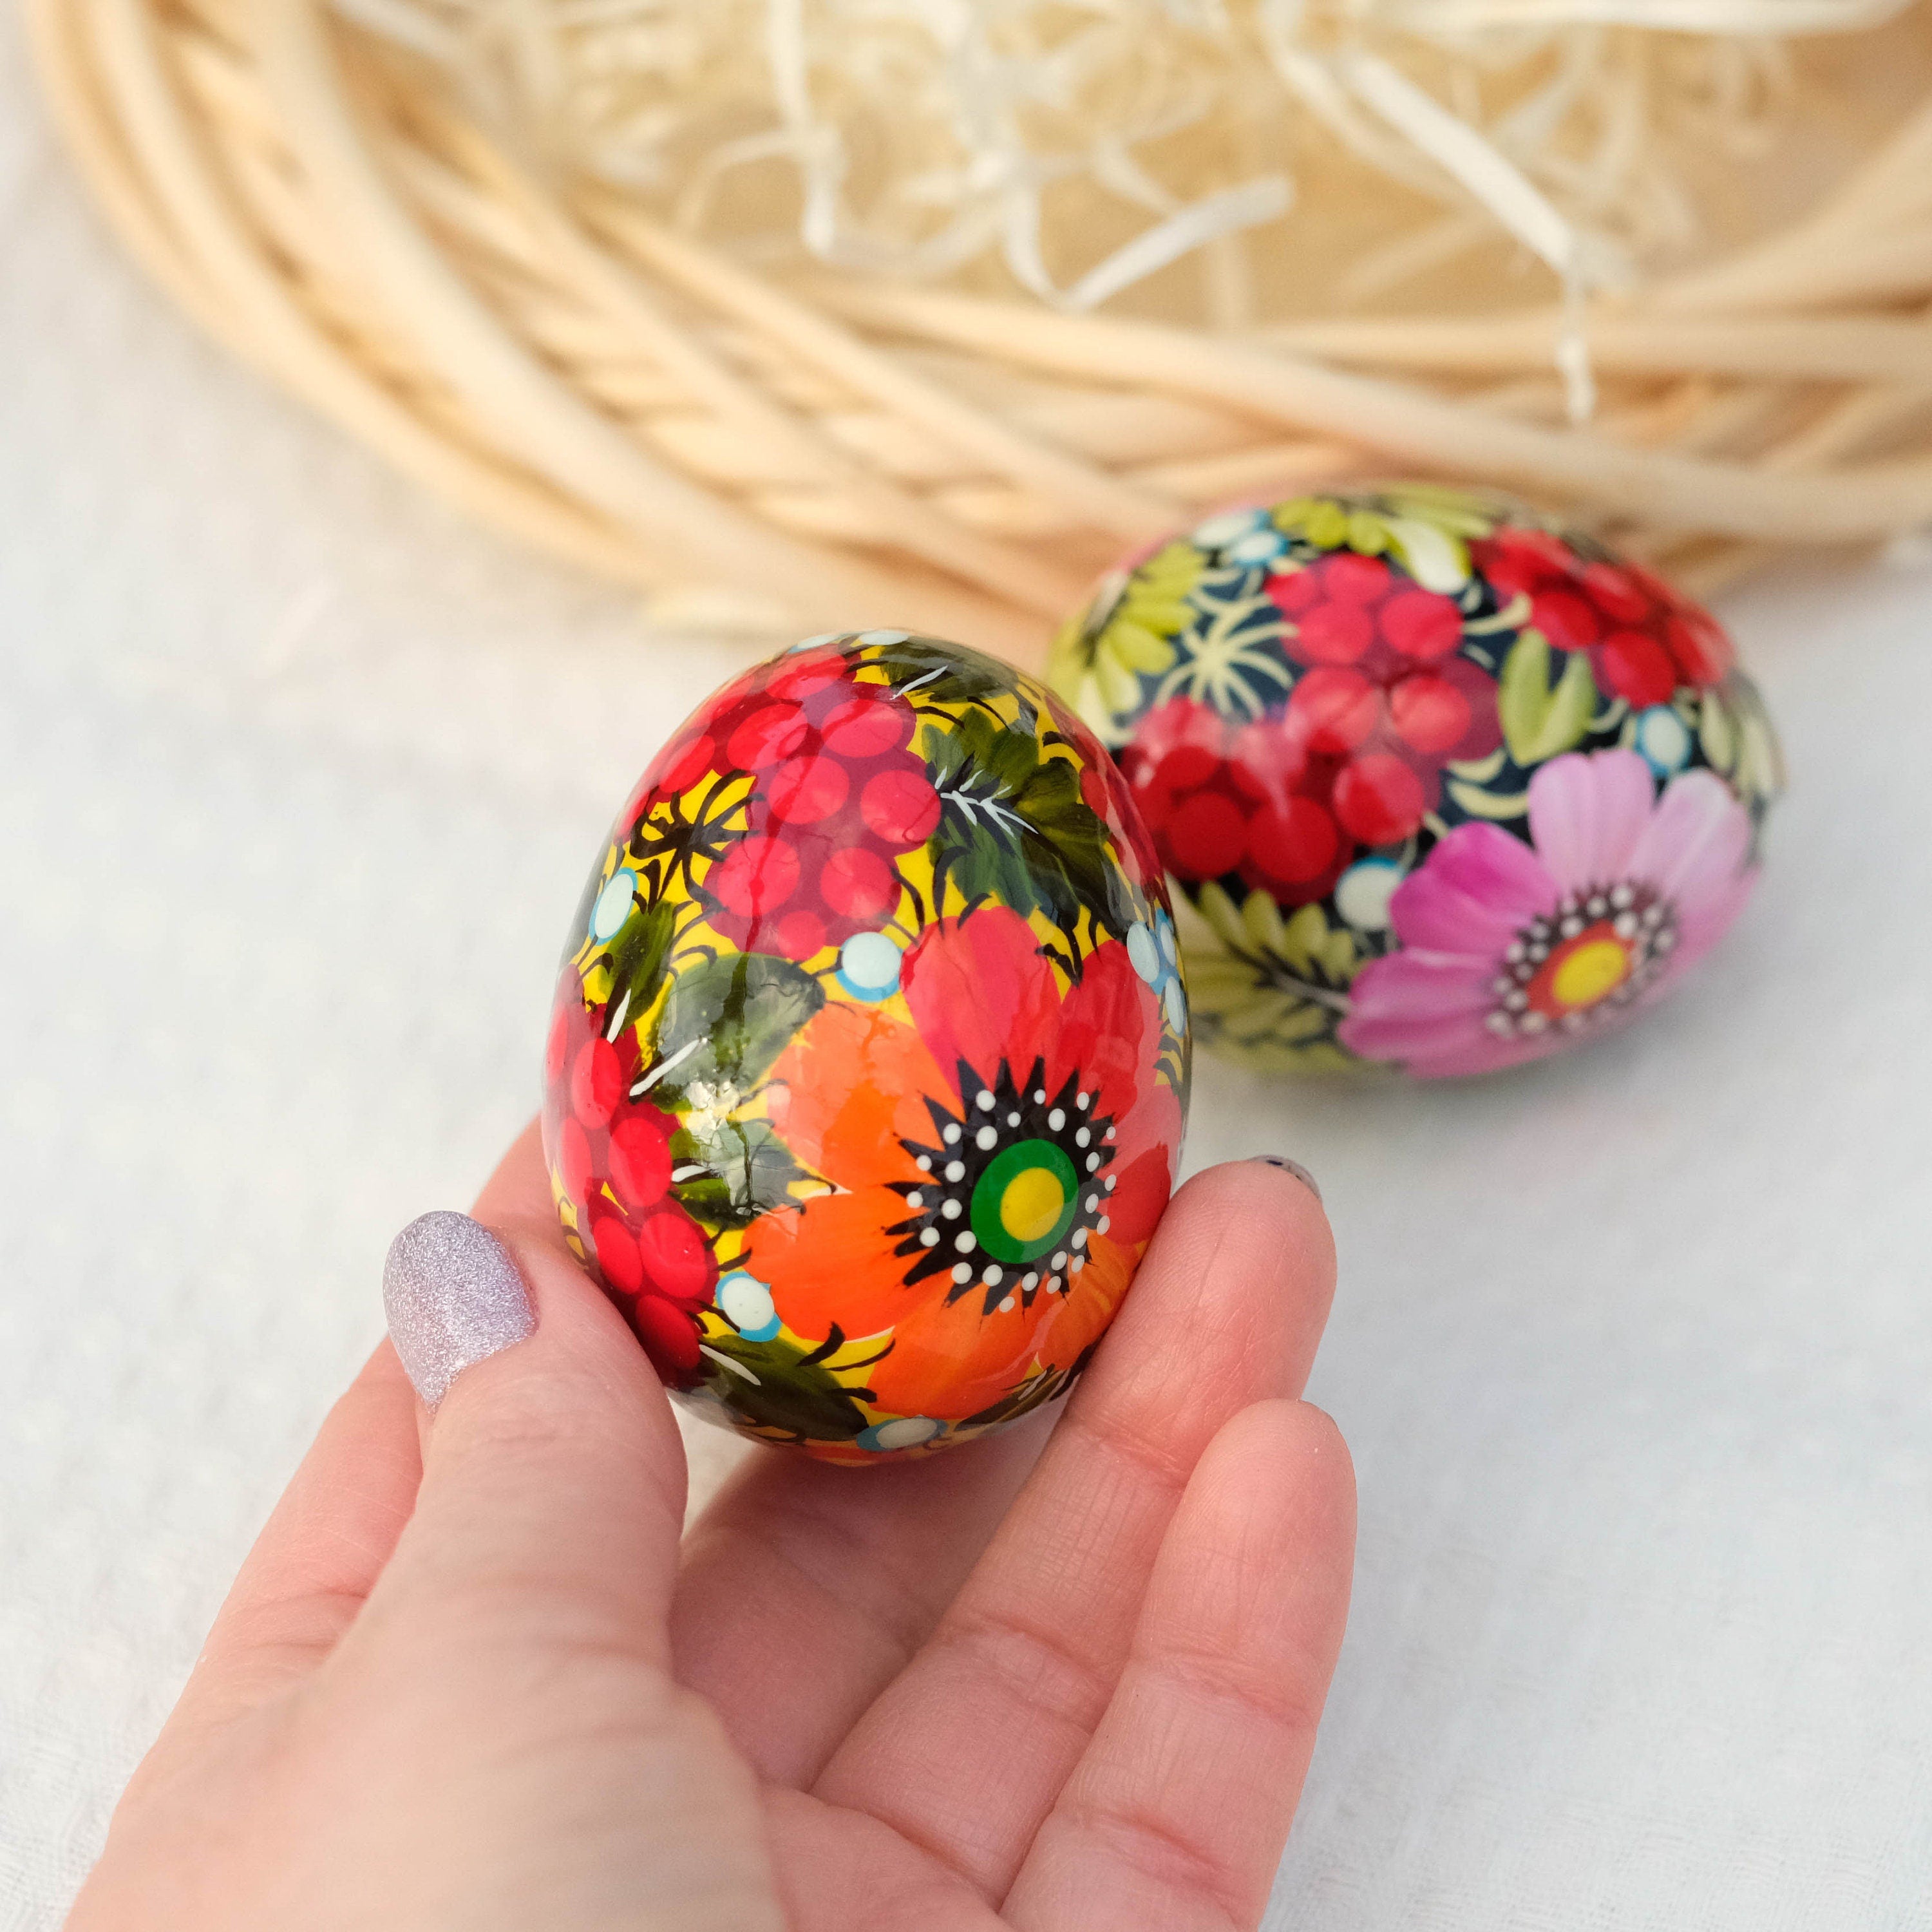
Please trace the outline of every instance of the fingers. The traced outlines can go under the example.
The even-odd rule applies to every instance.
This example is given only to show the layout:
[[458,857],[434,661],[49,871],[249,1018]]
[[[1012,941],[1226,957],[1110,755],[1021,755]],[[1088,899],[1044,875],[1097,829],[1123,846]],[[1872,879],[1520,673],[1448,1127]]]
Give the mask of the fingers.
[[385,1341],[334,1406],[250,1552],[218,1617],[180,1708],[194,1720],[217,1721],[254,1706],[308,1671],[332,1649],[357,1613],[389,1557],[411,1510],[420,1473],[415,1397],[392,1348]]
[[831,1468],[799,1458],[758,1456],[740,1468],[688,1536],[672,1617],[678,1679],[712,1701],[736,1746],[768,1781],[800,1787],[810,1782],[866,1705],[914,1654],[965,1577],[1038,1456],[1052,1418],[1040,1414],[965,1451],[858,1472]]
[[1122,1927],[1159,1926],[1163,1932],[1217,1932],[1258,1924],[1298,1799],[1346,1621],[1354,1535],[1354,1487],[1346,1450],[1330,1419],[1304,1403],[1277,1401],[1256,1405],[1226,1425],[1201,1460],[1162,1548],[1114,1700],[1038,1836],[1005,1902],[1004,1918],[1021,1932],[1118,1932]]
[[[415,1514],[370,1602],[370,1615],[400,1618],[440,1642],[535,1637],[550,1648],[578,1646],[661,1664],[668,1660],[667,1617],[684,1500],[682,1449],[662,1385],[626,1324],[570,1256],[556,1220],[535,1127],[514,1144],[478,1203],[476,1217],[500,1239],[520,1274],[535,1314],[534,1332],[458,1372],[424,1432],[422,1479]],[[446,1285],[459,1302],[465,1282]]]
[[1120,1315],[1020,1498],[928,1643],[861,1718],[815,1786],[828,1800],[868,1811],[928,1848],[994,1900],[1002,1896],[1114,1692],[1161,1541],[1197,1460],[1225,1421],[1256,1401],[1300,1393],[1334,1290],[1334,1252],[1325,1220],[1313,1193],[1284,1171],[1244,1162],[1204,1172],[1179,1192],[1167,1212]]

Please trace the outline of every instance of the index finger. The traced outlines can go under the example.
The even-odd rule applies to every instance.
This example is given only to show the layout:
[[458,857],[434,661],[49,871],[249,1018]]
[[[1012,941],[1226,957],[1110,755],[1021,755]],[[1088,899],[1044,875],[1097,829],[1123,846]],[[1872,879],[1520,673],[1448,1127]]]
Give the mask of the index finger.
[[1001,1898],[1107,1705],[1124,1666],[1154,1560],[1196,1463],[1226,1420],[1256,1402],[1300,1393],[1333,1297],[1335,1254],[1325,1217],[1312,1190],[1285,1171],[1254,1162],[1210,1169],[1186,1184],[1169,1205],[1122,1310],[1019,1499],[928,1642],[862,1718],[818,1784],[818,1796],[868,1812],[934,1851],[995,1901]]

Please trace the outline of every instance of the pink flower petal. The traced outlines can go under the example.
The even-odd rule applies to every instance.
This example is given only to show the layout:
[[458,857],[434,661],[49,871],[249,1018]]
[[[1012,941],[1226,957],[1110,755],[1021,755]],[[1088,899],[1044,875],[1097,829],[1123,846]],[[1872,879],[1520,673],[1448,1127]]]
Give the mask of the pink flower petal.
[[1700,898],[1693,905],[1680,905],[1677,943],[1672,956],[1670,973],[1660,976],[1658,986],[1666,983],[1695,964],[1716,945],[1740,914],[1756,885],[1758,874],[1755,868],[1740,872],[1718,891]]
[[1494,825],[1474,823],[1455,828],[1441,841],[1424,864],[1400,886],[1390,899],[1391,924],[1402,944],[1488,962],[1496,961],[1511,939],[1532,918],[1553,911],[1561,892],[1547,870],[1526,844]]
[[1491,1003],[1489,964],[1473,965],[1468,958],[1408,949],[1366,964],[1350,988],[1350,1011],[1338,1030],[1345,1046],[1373,1058],[1388,1058],[1378,1046],[1361,1046],[1358,1040],[1379,1040],[1384,1028],[1456,1024],[1480,1018]]
[[1637,753],[1618,748],[1591,754],[1570,753],[1552,760],[1538,770],[1528,787],[1531,841],[1561,890],[1572,892],[1612,884],[1629,876],[1630,860],[1652,818],[1654,792],[1650,768]]
[[1648,825],[1632,850],[1625,877],[1648,883],[1676,905],[1680,925],[1694,921],[1703,904],[1726,895],[1744,865],[1751,836],[1748,815],[1722,781],[1707,770],[1682,773],[1666,787]]

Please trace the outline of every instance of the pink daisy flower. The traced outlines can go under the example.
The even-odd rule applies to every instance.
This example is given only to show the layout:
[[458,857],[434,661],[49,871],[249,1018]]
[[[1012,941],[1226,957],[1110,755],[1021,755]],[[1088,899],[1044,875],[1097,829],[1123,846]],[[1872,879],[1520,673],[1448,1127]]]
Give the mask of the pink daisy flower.
[[1578,1031],[1613,1024],[1654,998],[1714,945],[1738,915],[1754,882],[1749,817],[1720,778],[1701,768],[1677,776],[1657,796],[1649,767],[1634,752],[1613,749],[1557,757],[1538,770],[1528,786],[1528,843],[1490,824],[1465,824],[1448,834],[1392,896],[1391,923],[1401,950],[1366,964],[1351,987],[1351,1012],[1338,1030],[1342,1044],[1366,1059],[1401,1062],[1412,1075],[1432,1077],[1484,1072],[1540,1057],[1567,1044]]

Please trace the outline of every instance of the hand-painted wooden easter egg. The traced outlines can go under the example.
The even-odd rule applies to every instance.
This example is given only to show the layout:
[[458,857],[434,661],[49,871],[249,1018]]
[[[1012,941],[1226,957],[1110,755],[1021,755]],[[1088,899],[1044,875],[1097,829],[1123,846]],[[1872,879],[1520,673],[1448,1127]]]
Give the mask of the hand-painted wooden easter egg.
[[1068,1388],[1117,1309],[1170,1192],[1183,1132],[1190,1054],[1187,1007],[1163,876],[1116,768],[1078,720],[1040,684],[975,652],[894,631],[809,640],[718,692],[658,754],[617,820],[572,928],[548,1042],[543,1140],[569,1244],[626,1315],[665,1382],[706,1414],[757,1437],[848,1463],[939,1449],[1016,1418]]
[[1740,910],[1755,878],[1761,820],[1782,782],[1778,748],[1760,700],[1714,620],[1646,570],[1516,505],[1419,484],[1316,496],[1217,515],[1114,573],[1057,643],[1051,679],[1121,762],[1163,863],[1216,938],[1192,950],[1191,988],[1199,1038],[1269,1068],[1390,1064],[1422,1077],[1483,1072],[1588,1040],[1648,1004],[1715,943]]

